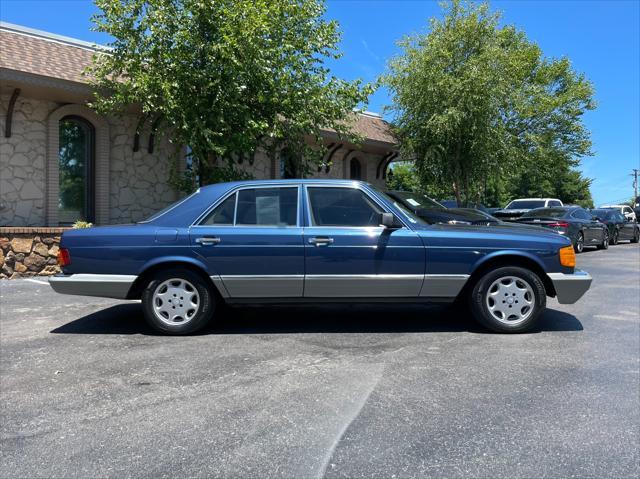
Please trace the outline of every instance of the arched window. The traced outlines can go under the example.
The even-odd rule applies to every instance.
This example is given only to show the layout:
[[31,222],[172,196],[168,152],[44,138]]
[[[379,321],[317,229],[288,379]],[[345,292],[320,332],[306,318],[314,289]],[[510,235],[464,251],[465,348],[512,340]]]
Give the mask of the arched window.
[[352,158],[350,161],[350,179],[357,180],[361,180],[362,178],[362,170],[360,161],[356,158]]
[[70,224],[78,220],[95,222],[95,131],[93,125],[79,116],[66,116],[59,121],[58,190],[58,216],[60,224]]

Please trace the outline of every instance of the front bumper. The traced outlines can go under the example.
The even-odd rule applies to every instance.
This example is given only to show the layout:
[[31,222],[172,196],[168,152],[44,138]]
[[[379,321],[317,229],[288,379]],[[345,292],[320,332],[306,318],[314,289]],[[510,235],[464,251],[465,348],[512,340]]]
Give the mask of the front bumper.
[[556,293],[556,297],[559,303],[564,304],[572,304],[578,301],[586,292],[590,288],[592,281],[592,277],[586,272],[577,269],[573,274],[555,273],[547,273],[554,286]]
[[137,277],[132,275],[87,274],[73,274],[71,275],[56,275],[49,278],[49,283],[55,292],[66,294],[102,297],[120,299],[126,299],[131,286]]

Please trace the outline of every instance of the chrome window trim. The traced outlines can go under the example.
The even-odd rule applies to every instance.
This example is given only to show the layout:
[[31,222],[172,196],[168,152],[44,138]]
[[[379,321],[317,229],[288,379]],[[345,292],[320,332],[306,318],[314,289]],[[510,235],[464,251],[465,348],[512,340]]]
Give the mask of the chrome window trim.
[[[200,215],[189,227],[189,229],[194,228],[284,228],[300,228],[300,209],[301,205],[300,198],[300,192],[301,184],[270,184],[268,185],[243,185],[235,187],[217,200]],[[296,225],[236,225],[237,215],[237,210],[239,198],[239,192],[243,190],[258,189],[281,189],[284,188],[293,188],[297,189],[296,208]],[[200,224],[206,216],[233,194],[236,194],[234,210],[234,224],[212,225],[204,225]]]
[[356,189],[360,191],[365,195],[384,212],[391,213],[403,224],[403,228],[411,229],[407,225],[403,218],[389,210],[387,206],[383,204],[377,196],[373,195],[359,183],[347,184],[326,184],[309,182],[305,182],[303,186],[304,188],[305,203],[307,212],[306,222],[309,224],[304,226],[305,229],[351,229],[386,229],[382,226],[317,226],[313,224],[311,213],[311,208],[308,188],[341,188]]

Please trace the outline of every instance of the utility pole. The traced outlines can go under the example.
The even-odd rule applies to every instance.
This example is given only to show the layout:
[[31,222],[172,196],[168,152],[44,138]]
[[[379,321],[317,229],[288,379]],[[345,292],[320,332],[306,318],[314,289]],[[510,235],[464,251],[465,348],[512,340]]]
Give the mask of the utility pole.
[[634,178],[633,187],[634,185],[634,200],[633,198],[634,208],[638,197],[638,177],[640,170],[638,169],[633,169],[633,173],[629,176],[633,176]]

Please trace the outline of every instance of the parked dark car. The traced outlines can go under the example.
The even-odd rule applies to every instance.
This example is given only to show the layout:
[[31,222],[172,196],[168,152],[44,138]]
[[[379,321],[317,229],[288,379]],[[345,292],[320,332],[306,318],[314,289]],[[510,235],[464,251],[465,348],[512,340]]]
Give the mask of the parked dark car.
[[[464,207],[466,209],[472,209],[479,210],[483,212],[491,214],[490,209],[485,206],[484,204],[480,203],[476,203],[474,204],[470,204]],[[453,199],[447,199],[445,200],[440,200],[439,203],[447,208],[453,209],[454,208],[458,208],[457,200]],[[493,210],[497,210],[499,208],[493,208]]]
[[450,224],[485,225],[498,223],[498,220],[478,210],[467,208],[447,207],[423,194],[405,191],[395,191],[387,191],[386,194],[423,219],[430,224],[439,224],[437,223]]
[[554,198],[524,198],[512,200],[505,208],[494,211],[492,215],[497,218],[504,221],[515,221],[524,214],[532,210],[539,208],[562,207],[563,203],[559,200]]
[[518,223],[544,227],[552,230],[571,239],[573,245],[577,253],[581,253],[585,246],[595,246],[601,249],[607,249],[609,244],[609,235],[607,226],[602,223],[588,211],[580,207],[555,207],[551,208],[540,208],[532,210],[524,214],[518,219]]
[[139,224],[68,230],[62,235],[58,259],[64,273],[50,278],[50,286],[59,293],[142,300],[142,309],[148,322],[159,331],[171,334],[189,334],[202,328],[216,316],[223,303],[405,302],[437,302],[466,301],[475,317],[490,329],[501,332],[522,332],[534,327],[550,295],[563,304],[575,303],[591,286],[591,276],[575,269],[575,253],[568,239],[541,229],[486,227],[466,225],[430,225],[369,184],[353,180],[309,180],[247,181],[209,185]]
[[592,209],[591,214],[597,217],[599,221],[607,226],[610,240],[610,244],[615,245],[620,241],[628,240],[634,243],[638,243],[640,240],[640,226],[636,221],[631,221],[620,213],[619,209]]

